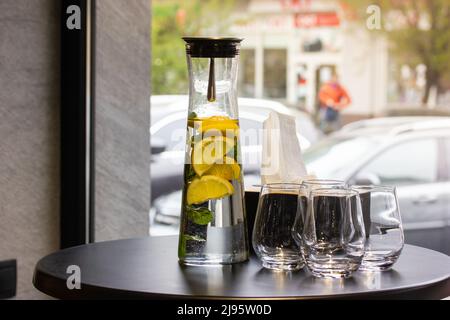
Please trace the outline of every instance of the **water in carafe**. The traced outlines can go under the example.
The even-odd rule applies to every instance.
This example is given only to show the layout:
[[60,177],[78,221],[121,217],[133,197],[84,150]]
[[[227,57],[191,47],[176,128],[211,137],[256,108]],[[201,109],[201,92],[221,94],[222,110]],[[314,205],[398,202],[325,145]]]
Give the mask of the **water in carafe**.
[[187,125],[187,135],[185,157],[184,180],[178,254],[180,262],[187,265],[207,265],[236,263],[248,260],[248,250],[246,220],[244,202],[243,176],[239,140],[239,127],[236,83],[237,77],[239,47],[241,39],[231,38],[185,38],[189,75],[189,105]]

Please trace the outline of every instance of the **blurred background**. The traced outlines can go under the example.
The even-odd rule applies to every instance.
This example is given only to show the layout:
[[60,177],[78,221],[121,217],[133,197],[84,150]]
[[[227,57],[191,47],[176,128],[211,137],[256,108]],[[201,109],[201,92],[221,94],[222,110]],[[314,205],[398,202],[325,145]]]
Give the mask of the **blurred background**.
[[316,96],[321,84],[328,81],[333,71],[338,72],[353,101],[352,106],[346,112],[346,121],[402,112],[427,113],[424,109],[432,109],[437,113],[447,113],[450,101],[449,44],[450,40],[448,2],[444,0],[422,1],[397,1],[269,0],[247,1],[232,0],[224,1],[209,0],[205,1],[153,0],[152,5],[153,12],[152,31],[153,56],[152,63],[152,87],[154,95],[186,94],[187,79],[184,44],[179,38],[184,35],[204,36],[213,35],[231,35],[243,38],[239,88],[241,97],[277,99],[292,107],[314,113],[317,106]]
[[[370,1],[358,0],[229,0],[225,1],[209,0],[152,0],[152,56],[151,141],[152,145],[150,235],[178,234],[184,152],[184,144],[175,143],[171,132],[186,125],[188,79],[183,36],[233,36],[244,38],[241,49],[238,87],[242,129],[260,129],[270,110],[295,116],[297,124],[297,132],[308,171],[322,178],[339,178],[355,184],[388,184],[397,186],[407,243],[416,244],[450,254],[450,3],[445,0],[416,1],[402,0]],[[243,162],[246,188],[259,183],[259,163]],[[260,143],[243,143],[243,153],[259,155],[261,151]]]
[[[10,269],[11,288],[16,298],[46,298],[31,285],[34,268],[40,258],[63,247],[62,238],[75,236],[80,243],[170,234],[178,234],[187,112],[188,74],[182,36],[234,36],[243,38],[238,84],[241,133],[260,128],[270,112],[275,111],[295,117],[297,135],[308,171],[321,178],[338,178],[351,183],[396,185],[407,242],[450,254],[450,2],[446,0],[313,0],[163,0],[96,0],[94,6],[95,20],[90,34],[95,43],[90,57],[95,64],[81,63],[80,72],[92,68],[93,94],[87,100],[88,84],[81,90],[69,81],[61,81],[62,76],[75,81],[76,76],[60,66],[63,56],[73,66],[83,58],[70,49],[61,33],[66,27],[67,13],[60,0],[1,0],[0,5],[0,81],[0,135],[2,139],[0,147],[0,271]],[[64,144],[63,133],[74,130],[71,122],[62,125],[60,112],[69,108],[61,102],[61,96],[67,96],[67,89],[86,104],[72,110],[91,110],[93,117],[81,117],[78,129],[81,134],[89,121],[93,129],[90,139],[82,139],[83,147]],[[241,140],[246,188],[260,183],[261,140]],[[93,150],[96,157],[61,157],[63,146],[77,154]],[[62,179],[63,170],[73,174],[74,180]],[[84,168],[86,175],[79,174],[72,161]],[[77,192],[62,187],[78,185]]]

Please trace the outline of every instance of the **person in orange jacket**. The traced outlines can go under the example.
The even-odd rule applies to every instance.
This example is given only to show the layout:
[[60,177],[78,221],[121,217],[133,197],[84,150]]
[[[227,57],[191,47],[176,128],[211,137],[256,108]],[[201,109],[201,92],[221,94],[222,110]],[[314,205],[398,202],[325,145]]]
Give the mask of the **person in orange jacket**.
[[339,79],[337,73],[334,72],[330,80],[322,85],[322,87],[320,88],[318,96],[320,105],[319,116],[320,114],[320,126],[324,132],[329,132],[340,129],[340,111],[344,109],[351,103],[351,99],[344,87],[339,83]]

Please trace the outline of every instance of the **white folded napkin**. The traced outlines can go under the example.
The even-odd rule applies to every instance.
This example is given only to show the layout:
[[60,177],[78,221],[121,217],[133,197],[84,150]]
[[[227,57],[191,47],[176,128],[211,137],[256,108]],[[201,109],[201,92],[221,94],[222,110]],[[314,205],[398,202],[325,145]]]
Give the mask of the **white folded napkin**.
[[297,135],[295,119],[294,117],[276,112],[271,112],[268,118],[263,125],[262,163],[261,168],[261,184],[274,183],[301,183],[307,176],[306,168],[303,160],[299,141]]

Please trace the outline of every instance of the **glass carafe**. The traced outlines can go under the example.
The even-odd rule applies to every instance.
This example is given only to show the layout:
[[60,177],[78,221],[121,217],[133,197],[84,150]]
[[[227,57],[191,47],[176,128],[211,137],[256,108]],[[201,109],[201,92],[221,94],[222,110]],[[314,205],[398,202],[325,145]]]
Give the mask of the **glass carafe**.
[[239,48],[241,39],[231,38],[185,38],[189,76],[189,103],[184,175],[184,181],[178,254],[180,263],[188,265],[215,265],[236,263],[248,260],[248,250],[246,220],[244,201],[243,176],[240,153],[237,95],[237,77]]

